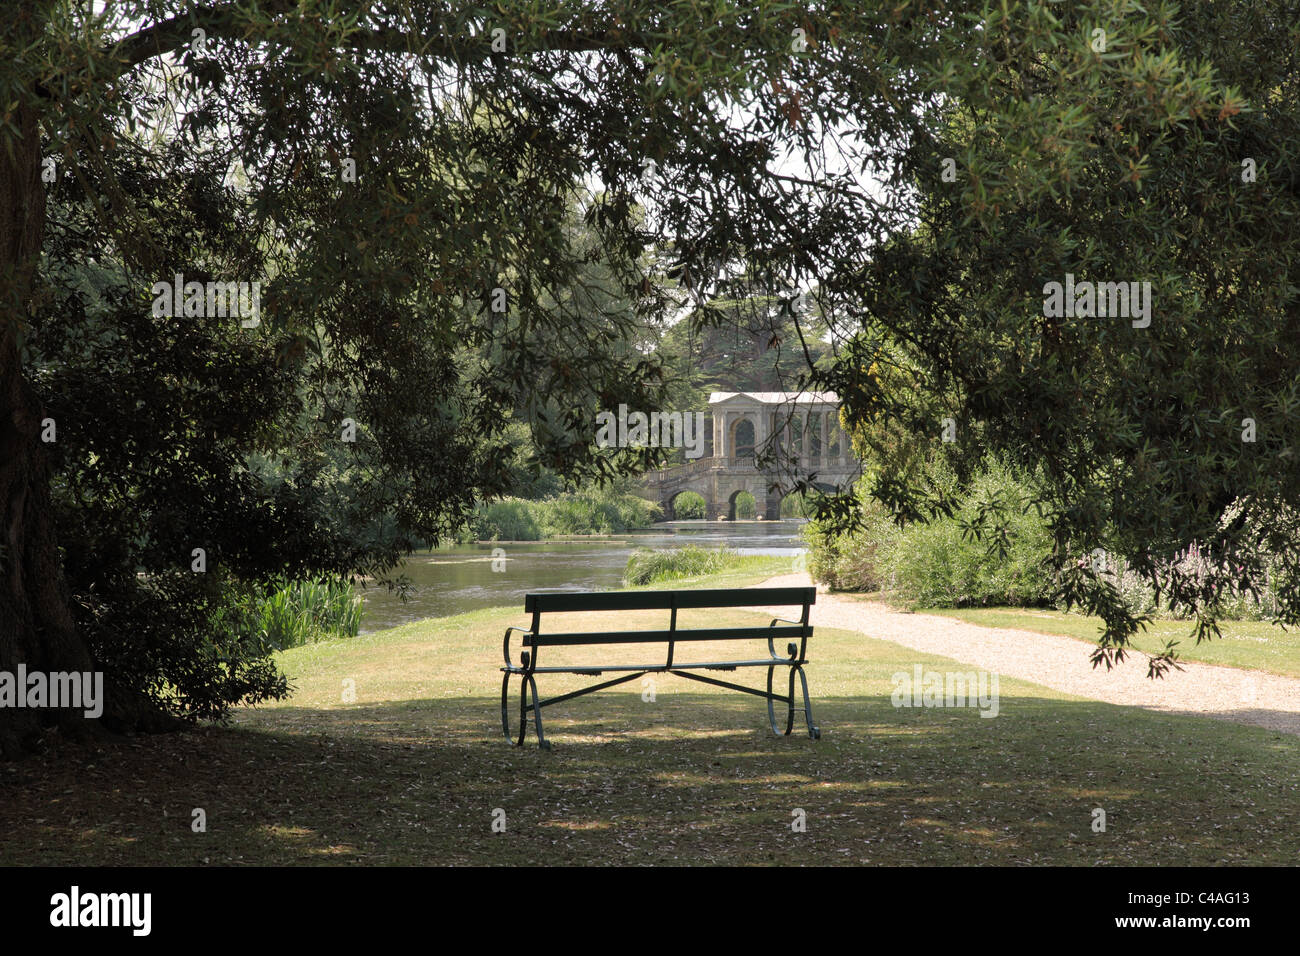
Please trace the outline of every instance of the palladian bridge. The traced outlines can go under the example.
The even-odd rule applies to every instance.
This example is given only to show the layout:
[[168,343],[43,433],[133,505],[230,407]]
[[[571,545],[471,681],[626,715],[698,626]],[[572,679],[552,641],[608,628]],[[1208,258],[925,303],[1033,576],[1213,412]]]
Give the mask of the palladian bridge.
[[684,492],[694,492],[704,498],[706,518],[736,520],[738,495],[746,492],[753,496],[756,516],[770,520],[779,520],[782,499],[792,491],[795,475],[813,476],[812,485],[824,491],[847,490],[862,470],[838,421],[839,397],[831,392],[713,392],[708,399],[712,419],[711,442],[704,457],[649,472],[642,478],[646,494],[662,506],[665,520],[674,520],[676,498]]

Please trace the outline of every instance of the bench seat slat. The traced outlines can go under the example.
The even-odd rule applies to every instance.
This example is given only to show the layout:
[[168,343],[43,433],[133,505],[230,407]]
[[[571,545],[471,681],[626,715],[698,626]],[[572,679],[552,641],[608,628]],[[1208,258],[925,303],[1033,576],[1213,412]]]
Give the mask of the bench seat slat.
[[725,628],[697,628],[678,630],[654,630],[587,632],[562,632],[551,634],[531,635],[524,639],[523,646],[558,646],[604,644],[699,641],[706,640],[752,639],[802,637],[811,633],[812,627],[788,626]]
[[671,591],[644,591],[553,593],[528,593],[525,598],[525,612],[558,612],[668,609],[674,606],[680,609],[768,606],[773,605],[782,606],[814,604],[816,599],[816,587],[790,587],[784,588],[706,589]]

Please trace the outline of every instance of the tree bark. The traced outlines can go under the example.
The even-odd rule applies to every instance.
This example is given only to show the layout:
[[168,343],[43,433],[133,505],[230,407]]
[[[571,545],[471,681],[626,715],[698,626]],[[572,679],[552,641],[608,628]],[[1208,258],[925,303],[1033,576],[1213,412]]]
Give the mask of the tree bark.
[[[25,325],[44,231],[45,191],[41,178],[40,134],[35,108],[22,104],[14,117],[19,130],[12,154],[0,149],[0,288],[4,288],[0,324],[0,670],[15,674],[18,663],[26,664],[28,671],[92,671],[92,657],[75,624],[70,595],[64,581],[51,506],[49,454],[41,438],[43,413],[38,397],[22,366],[19,333]],[[57,723],[72,726],[86,723],[81,712],[0,707],[0,757],[12,757],[29,747],[43,727]]]

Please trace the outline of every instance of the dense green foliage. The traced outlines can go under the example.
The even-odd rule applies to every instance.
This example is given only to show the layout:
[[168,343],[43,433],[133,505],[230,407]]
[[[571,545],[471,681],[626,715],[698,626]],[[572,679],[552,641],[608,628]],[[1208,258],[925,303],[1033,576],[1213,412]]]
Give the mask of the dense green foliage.
[[825,324],[818,318],[811,298],[792,288],[776,295],[742,278],[730,278],[727,272],[741,267],[732,262],[710,286],[710,295],[664,332],[656,347],[668,375],[667,392],[673,409],[707,411],[710,392],[798,390],[810,366],[829,354]]
[[707,504],[702,496],[694,492],[687,491],[678,495],[673,502],[674,515],[677,520],[699,520],[708,518],[706,511]]
[[[47,297],[32,317],[27,344],[35,386],[58,430],[49,452],[53,473],[52,514],[63,549],[63,569],[77,625],[106,676],[111,719],[148,727],[161,712],[202,718],[221,715],[229,700],[257,701],[284,694],[286,683],[265,657],[266,643],[250,629],[213,623],[234,620],[220,612],[259,583],[345,572],[369,563],[345,516],[331,509],[331,481],[321,456],[299,452],[297,466],[265,469],[258,453],[294,442],[302,405],[293,364],[284,358],[291,338],[276,330],[252,336],[235,321],[197,317],[162,323],[150,314],[150,302],[118,262],[112,237],[95,228],[95,178],[89,191],[78,182],[66,183],[51,201],[45,265]],[[206,151],[173,148],[160,159],[126,142],[105,159],[110,173],[125,183],[128,200],[145,205],[168,201],[170,214],[150,229],[151,242],[175,250],[174,270],[198,276],[246,268],[258,259],[246,210],[220,183],[220,168]],[[179,189],[166,171],[182,175]]]
[[[885,598],[931,608],[994,606],[1062,607],[1059,577],[1052,566],[1053,544],[1049,522],[1031,505],[1038,494],[1032,482],[995,463],[987,463],[966,486],[959,485],[951,471],[941,461],[925,469],[932,486],[954,504],[952,515],[900,526],[882,505],[868,494],[869,478],[858,487],[862,518],[853,533],[844,534],[832,523],[813,520],[803,530],[809,545],[809,569],[814,578],[837,590],[881,592]],[[1088,569],[1114,590],[1129,613],[1153,618],[1191,618],[1187,609],[1172,604],[1167,594],[1160,594],[1124,561],[1101,552],[1087,557]],[[1262,560],[1271,573],[1256,594],[1239,594],[1220,602],[1217,615],[1224,619],[1268,620],[1276,616],[1277,598],[1272,587],[1273,575],[1282,562],[1262,552]],[[1199,582],[1212,568],[1200,548],[1191,547],[1171,560],[1165,570]],[[987,517],[996,510],[1005,517],[993,536],[987,533]]]
[[515,498],[506,498],[479,505],[471,522],[458,538],[461,543],[483,540],[526,541],[539,540],[544,537],[541,521],[542,504],[536,502]]
[[[862,503],[867,516],[853,535],[838,535],[816,520],[805,529],[810,548],[809,567],[815,578],[841,590],[885,591],[892,597],[929,607],[956,607],[996,605],[1051,606],[1057,590],[1055,576],[1050,567],[1051,537],[1046,523],[1031,505],[1034,493],[1031,483],[996,465],[982,470],[969,484],[961,488],[951,472],[944,471],[933,480],[955,504],[953,515],[899,527],[879,504],[869,499]],[[996,538],[978,537],[975,532],[994,504],[1008,517]]]
[[[1289,509],[1300,497],[1300,351],[1300,293],[1293,278],[1300,267],[1300,183],[1294,175],[1300,143],[1300,23],[1284,3],[1160,2],[1144,5],[1121,2],[978,4],[953,13],[954,34],[968,31],[971,58],[945,57],[923,72],[926,86],[945,95],[927,131],[908,145],[918,218],[856,264],[846,261],[821,279],[845,303],[840,326],[852,341],[823,382],[840,393],[854,422],[890,422],[906,440],[873,446],[880,468],[870,492],[901,518],[949,514],[955,504],[925,488],[908,466],[908,444],[926,446],[969,476],[990,451],[1010,466],[1042,476],[1037,493],[1048,519],[1063,601],[1106,620],[1097,663],[1113,664],[1140,623],[1119,591],[1084,558],[1099,549],[1123,561],[1183,611],[1197,615],[1196,637],[1214,635],[1214,617],[1271,579],[1280,616],[1300,622],[1300,526]],[[1054,316],[1046,304],[1047,284],[1069,275],[1093,282],[1151,282],[1151,321],[1115,315]],[[1203,554],[1206,574],[1182,575],[1173,559],[1193,545]],[[1156,655],[1150,673],[1160,673],[1169,658]],[[1009,519],[990,513],[991,527]]]
[[859,506],[861,511],[852,530],[847,532],[833,522],[825,522],[814,518],[804,526],[803,534],[808,546],[807,568],[814,581],[823,583],[835,590],[873,592],[881,589],[889,578],[882,564],[881,545],[896,537],[894,524],[880,505],[863,495]]
[[735,516],[737,520],[751,520],[755,518],[757,513],[757,506],[753,495],[747,492],[742,492],[736,496],[735,503]]
[[802,494],[791,494],[781,499],[780,518],[805,518],[815,514],[815,509],[810,502],[810,496]]

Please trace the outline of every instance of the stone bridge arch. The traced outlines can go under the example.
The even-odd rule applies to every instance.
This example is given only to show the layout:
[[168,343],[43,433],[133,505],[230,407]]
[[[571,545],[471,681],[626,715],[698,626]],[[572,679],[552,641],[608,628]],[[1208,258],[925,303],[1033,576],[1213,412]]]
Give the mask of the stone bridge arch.
[[679,520],[679,513],[681,509],[681,496],[685,494],[692,494],[701,498],[704,503],[704,520],[710,520],[716,516],[710,511],[710,504],[704,493],[694,488],[686,487],[681,487],[664,492],[659,502],[664,514],[664,520],[668,521]]

